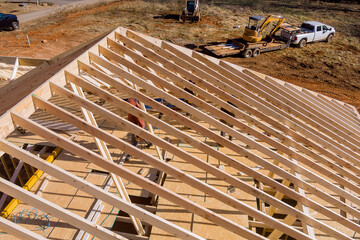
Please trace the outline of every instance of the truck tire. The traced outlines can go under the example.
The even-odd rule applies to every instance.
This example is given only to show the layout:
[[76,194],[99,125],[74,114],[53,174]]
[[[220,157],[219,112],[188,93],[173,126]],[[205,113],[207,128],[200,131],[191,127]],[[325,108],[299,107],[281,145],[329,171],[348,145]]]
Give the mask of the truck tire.
[[253,50],[252,55],[254,57],[255,57],[259,56],[261,52],[259,48],[257,48]]
[[13,21],[15,22],[12,22],[11,27],[14,31],[15,30],[19,28],[19,23],[17,21]]
[[250,49],[246,49],[242,54],[244,58],[248,58],[252,56],[252,50]]
[[185,12],[184,11],[180,14],[179,19],[179,21],[184,22],[185,22]]
[[332,34],[331,34],[326,38],[326,42],[332,42],[333,40],[334,35]]
[[301,39],[298,45],[296,45],[300,48],[305,47],[306,46],[307,40],[305,39]]

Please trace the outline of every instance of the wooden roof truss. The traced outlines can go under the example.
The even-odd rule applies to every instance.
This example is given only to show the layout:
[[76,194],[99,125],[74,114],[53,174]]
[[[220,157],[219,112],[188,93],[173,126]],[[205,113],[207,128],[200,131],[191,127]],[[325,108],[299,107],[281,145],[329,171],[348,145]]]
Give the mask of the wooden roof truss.
[[[122,28],[118,28],[43,84],[29,96],[1,117],[1,131],[0,150],[5,152],[91,195],[128,213],[139,235],[143,235],[142,221],[162,229],[183,239],[203,239],[200,233],[192,233],[131,203],[122,181],[125,179],[219,226],[247,239],[279,238],[283,233],[296,239],[315,239],[318,232],[336,239],[351,239],[352,233],[360,233],[360,227],[355,220],[360,218],[360,187],[360,121],[353,107],[287,83],[243,69],[227,62],[214,59],[199,53]],[[20,126],[58,146],[109,171],[121,197],[116,196],[18,147],[5,139],[14,130],[15,126]],[[142,160],[152,166],[251,217],[249,227],[245,227],[133,172],[113,162],[107,144]],[[1,191],[41,209],[100,239],[119,239],[121,236],[50,202],[0,178]],[[223,181],[256,197],[259,202],[259,208],[253,208],[245,203],[164,161],[160,149],[167,151]],[[31,119],[31,115],[36,109],[40,109],[93,136],[98,147],[100,155],[50,130]],[[204,161],[153,133],[153,126],[205,153],[255,180],[256,187]],[[226,154],[191,136],[147,112],[146,105],[239,155],[253,162],[267,172],[260,171],[238,161],[230,154]],[[102,116],[117,127],[146,139],[156,146],[157,156],[153,156],[112,135],[97,125],[94,115]],[[148,125],[146,130],[135,125],[106,108],[87,99],[84,90],[104,100],[114,108],[130,113],[144,120]],[[53,95],[69,100],[82,108],[84,119],[49,101]],[[7,220],[0,218],[0,228],[17,236],[35,239],[34,234],[17,227]],[[118,96],[119,93],[135,98],[141,102],[142,109],[134,107]],[[161,99],[181,110],[175,110],[155,100],[154,96]],[[243,144],[239,144],[221,136],[218,131],[224,132]],[[283,201],[284,195],[296,203],[293,207]],[[252,231],[250,227],[263,227],[263,234]],[[326,220],[313,217],[310,212],[319,212]],[[279,212],[287,214],[283,221],[274,216]],[[213,127],[207,128],[198,123],[199,118]],[[254,153],[249,149],[254,149],[271,160]],[[219,109],[225,109],[233,113],[234,117]],[[222,123],[219,119],[226,121],[229,125]],[[294,224],[298,219],[302,225]]]

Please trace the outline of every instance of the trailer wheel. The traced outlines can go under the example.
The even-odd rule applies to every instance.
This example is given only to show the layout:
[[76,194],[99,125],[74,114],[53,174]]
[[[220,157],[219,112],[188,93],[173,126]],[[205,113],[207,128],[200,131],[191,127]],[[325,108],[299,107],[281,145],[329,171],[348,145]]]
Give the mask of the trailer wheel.
[[252,55],[254,57],[256,57],[261,54],[259,53],[261,52],[259,48],[255,48],[257,49],[254,49]]
[[242,55],[245,57],[243,58],[248,58],[252,56],[252,50],[250,49],[248,49],[244,51]]

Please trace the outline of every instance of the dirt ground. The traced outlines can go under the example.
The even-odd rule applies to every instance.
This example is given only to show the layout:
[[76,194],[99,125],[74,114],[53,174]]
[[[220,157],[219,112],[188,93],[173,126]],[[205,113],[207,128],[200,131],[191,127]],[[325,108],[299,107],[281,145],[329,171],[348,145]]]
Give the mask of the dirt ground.
[[2,13],[20,15],[25,14],[31,12],[42,10],[48,8],[54,7],[56,5],[52,4],[43,4],[36,6],[36,4],[35,3],[31,3],[23,7],[18,5],[22,4],[20,3],[8,3],[0,2],[0,12]]
[[[17,31],[0,31],[0,55],[42,58],[51,58],[115,27],[121,26],[188,47],[200,50],[202,46],[217,42],[223,42],[230,38],[236,38],[242,35],[242,30],[246,24],[250,15],[257,15],[280,14],[285,15],[289,23],[298,25],[307,20],[317,20],[333,26],[337,31],[334,41],[330,43],[319,43],[309,44],[304,48],[289,48],[282,51],[272,52],[262,54],[256,58],[245,59],[238,56],[223,58],[226,60],[240,65],[295,84],[348,103],[360,109],[360,9],[358,4],[348,5],[344,4],[340,5],[336,4],[304,5],[299,1],[293,1],[292,5],[278,1],[258,1],[246,1],[241,5],[226,1],[222,4],[212,0],[210,4],[201,6],[202,14],[200,23],[179,23],[176,19],[180,9],[176,2],[152,1],[147,2],[141,1],[115,1],[109,5],[102,4],[77,11],[56,14],[46,19],[40,20],[23,26]],[[27,45],[26,34],[30,37],[31,47]],[[236,25],[241,25],[241,30],[232,27]]]

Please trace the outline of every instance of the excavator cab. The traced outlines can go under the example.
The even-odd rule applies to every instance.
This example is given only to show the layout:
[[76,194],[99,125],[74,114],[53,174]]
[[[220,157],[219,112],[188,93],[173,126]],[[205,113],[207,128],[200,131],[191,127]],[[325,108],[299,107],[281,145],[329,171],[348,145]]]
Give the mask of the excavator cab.
[[193,14],[195,10],[195,1],[187,1],[187,11],[189,14]]
[[[278,30],[281,25],[285,21],[285,17],[281,16],[272,15],[268,16],[265,20],[265,17],[254,15],[256,16],[253,16],[249,17],[249,23],[245,28],[244,34],[243,35],[243,39],[248,42],[258,42],[262,40],[262,33],[267,26],[272,22],[277,22],[277,23],[271,31],[269,35],[270,36],[271,36]],[[262,24],[259,23],[263,20]]]
[[255,30],[257,31],[259,27],[260,27],[259,22],[260,21],[264,19],[265,19],[265,17],[254,15],[256,16],[253,16],[249,17],[249,22],[247,28],[252,29],[250,30]]
[[186,6],[185,8],[180,15],[180,21],[185,22],[185,21],[198,22],[200,19],[199,0],[193,0],[195,1],[187,0],[186,1]]

